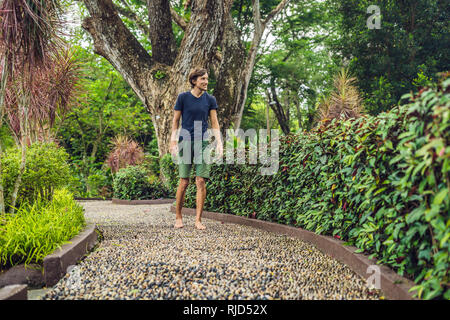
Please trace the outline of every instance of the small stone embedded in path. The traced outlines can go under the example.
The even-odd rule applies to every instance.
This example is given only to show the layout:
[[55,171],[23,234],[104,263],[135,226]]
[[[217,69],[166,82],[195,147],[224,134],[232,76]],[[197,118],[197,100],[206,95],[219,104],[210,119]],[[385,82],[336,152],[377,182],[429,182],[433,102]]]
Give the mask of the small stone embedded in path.
[[195,217],[183,215],[184,228],[174,229],[175,215],[169,211],[171,204],[153,205],[114,205],[109,201],[82,201],[88,222],[95,222],[105,237],[97,248],[60,280],[42,299],[296,299],[381,299],[378,291],[368,289],[364,280],[345,265],[322,253],[314,247],[298,239],[245,226],[224,223],[202,218],[207,230],[198,230],[194,227]]

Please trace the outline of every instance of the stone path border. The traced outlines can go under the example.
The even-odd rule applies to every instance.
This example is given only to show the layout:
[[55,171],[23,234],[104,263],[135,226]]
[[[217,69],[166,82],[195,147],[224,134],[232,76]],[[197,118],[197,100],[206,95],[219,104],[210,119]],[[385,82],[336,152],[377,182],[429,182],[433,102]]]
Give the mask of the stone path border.
[[[11,268],[0,275],[0,285],[7,287],[13,285],[30,285],[33,287],[45,286],[50,287],[56,284],[66,273],[67,268],[71,265],[75,265],[80,259],[96,245],[98,237],[95,224],[88,224],[84,230],[61,247],[45,257],[43,263],[43,267],[36,265],[30,265],[26,268],[23,264]],[[2,300],[1,295],[0,300]]]
[[168,198],[164,199],[142,200],[124,200],[113,198],[112,201],[113,204],[126,205],[140,205],[159,204],[169,204],[175,202],[176,199],[172,199]]
[[9,285],[0,289],[0,300],[28,300],[27,291],[27,286],[25,285]]
[[45,285],[43,273],[43,266],[38,264],[30,264],[26,266],[24,264],[20,264],[10,268],[6,271],[0,274],[0,288],[10,285],[25,284],[31,287],[41,287]]
[[64,245],[53,253],[45,257],[43,262],[44,264],[44,277],[47,288],[54,285],[66,274],[67,267],[74,265],[88,252],[94,247],[97,242],[98,237],[95,224],[90,224],[85,229],[85,230],[70,240],[70,243]]
[[106,198],[96,197],[92,198],[80,197],[74,197],[74,200],[84,201],[93,200],[98,200],[96,201],[100,200],[102,201],[105,200],[112,200],[112,198]]
[[[343,241],[338,240],[328,236],[319,235],[303,229],[271,222],[234,215],[215,212],[203,211],[202,216],[204,218],[216,220],[228,223],[234,223],[253,227],[268,231],[295,237],[310,243],[323,252],[343,263],[349,267],[356,273],[367,280],[374,272],[368,271],[370,266],[376,265],[380,271],[380,286],[382,291],[389,300],[418,300],[412,297],[414,293],[407,291],[416,284],[410,280],[402,277],[385,265],[377,265],[375,260],[369,260],[364,254],[355,253],[357,247],[343,245]],[[196,215],[195,209],[182,207],[182,214],[194,216]],[[174,213],[176,208],[173,204],[169,210]]]

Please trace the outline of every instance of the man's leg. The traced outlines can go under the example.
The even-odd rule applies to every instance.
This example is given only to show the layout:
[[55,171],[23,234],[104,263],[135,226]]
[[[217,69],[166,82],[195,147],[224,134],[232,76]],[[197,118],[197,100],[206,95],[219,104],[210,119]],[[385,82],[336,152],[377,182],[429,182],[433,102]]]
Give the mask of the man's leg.
[[[181,148],[182,146],[182,150],[179,150],[179,175],[180,179],[179,184],[176,195],[176,217],[175,228],[183,228],[182,215],[181,211],[184,203],[186,190],[189,184],[189,180],[192,163],[192,150],[190,150],[191,146],[190,141],[182,141]],[[191,154],[187,154],[185,158],[183,155],[186,152],[190,152]]]
[[176,217],[175,228],[181,228],[183,227],[182,218],[182,208],[184,203],[185,195],[186,190],[189,184],[189,178],[180,178],[180,180],[176,195]]
[[196,228],[202,230],[207,229],[201,222],[201,217],[203,210],[204,204],[206,197],[206,184],[205,179],[210,177],[210,165],[205,163],[205,160],[203,156],[203,152],[208,144],[208,141],[200,141],[202,142],[196,146],[202,148],[194,153],[195,162],[196,182],[197,191],[196,204],[196,220],[195,224]]
[[206,196],[206,186],[204,177],[196,176],[196,185],[197,189],[196,204],[196,216],[195,227],[198,229],[203,230],[207,228],[201,223],[201,217]]

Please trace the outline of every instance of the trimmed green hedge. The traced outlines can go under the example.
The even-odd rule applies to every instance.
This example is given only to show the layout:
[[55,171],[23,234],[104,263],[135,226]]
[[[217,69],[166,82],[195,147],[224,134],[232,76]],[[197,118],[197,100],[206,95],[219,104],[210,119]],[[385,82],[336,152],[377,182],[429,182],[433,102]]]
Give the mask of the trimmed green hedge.
[[122,168],[114,175],[113,182],[113,186],[114,198],[128,200],[139,200],[165,198],[168,197],[170,194],[166,187],[160,182],[156,176],[148,176],[146,169],[140,166],[127,166],[126,168]]
[[[207,195],[204,209],[251,217],[296,226],[321,234],[333,236],[359,248],[363,252],[391,267],[399,273],[415,281],[418,296],[423,299],[450,298],[449,282],[450,192],[450,78],[437,86],[422,90],[414,96],[406,95],[402,98],[410,98],[410,102],[375,117],[367,117],[340,122],[328,121],[312,131],[296,135],[292,134],[281,138],[279,171],[273,176],[260,176],[259,165],[212,165],[211,179],[207,183]],[[190,184],[186,194],[185,207],[195,208],[196,203],[195,184]]]

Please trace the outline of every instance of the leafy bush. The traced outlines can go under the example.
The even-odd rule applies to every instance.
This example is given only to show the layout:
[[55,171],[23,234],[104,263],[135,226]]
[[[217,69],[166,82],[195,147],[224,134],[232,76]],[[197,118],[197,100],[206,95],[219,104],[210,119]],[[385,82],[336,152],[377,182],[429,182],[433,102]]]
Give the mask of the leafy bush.
[[[71,180],[70,169],[67,162],[68,156],[65,150],[53,143],[34,143],[27,149],[26,158],[26,165],[18,195],[17,206],[26,201],[33,203],[38,196],[50,200],[55,189],[65,187]],[[19,172],[21,157],[21,151],[18,147],[13,147],[8,149],[2,157],[3,181],[3,185],[5,189],[5,205],[8,206],[13,188]]]
[[[212,165],[211,180],[207,180],[207,196],[205,202],[205,210],[223,212],[245,216],[254,216],[260,219],[296,226],[321,234],[333,236],[359,248],[359,252],[363,252],[394,269],[399,273],[415,281],[418,297],[426,299],[441,298],[450,299],[449,278],[450,196],[450,78],[435,87],[420,90],[419,94],[403,96],[411,99],[410,103],[396,107],[375,117],[369,116],[343,121],[327,121],[310,132],[282,137],[280,148],[280,166],[277,174],[266,176],[260,174],[260,164],[232,165]],[[195,208],[195,185],[191,185],[187,191],[184,206]]]
[[113,177],[110,171],[94,169],[93,172],[89,176],[87,180],[87,190],[90,190],[87,193],[87,197],[111,197],[113,190],[112,183],[113,185]]
[[140,166],[130,166],[121,169],[115,174],[113,182],[114,197],[118,199],[138,200],[163,198],[168,196],[168,192],[162,183],[154,176],[148,176],[145,169]]
[[51,203],[45,199],[39,198],[32,204],[25,203],[20,206],[15,215],[6,214],[2,216],[3,220],[0,224],[0,267],[6,267],[21,263],[41,263],[44,257],[52,252],[78,234],[86,225],[82,207],[73,200],[73,195],[65,189],[55,191]]
[[140,166],[144,167],[149,175],[154,175],[159,176],[160,174],[160,170],[159,157],[158,155],[144,154],[144,159]]
[[86,192],[85,191],[85,186],[82,181],[83,181],[82,177],[77,167],[72,164],[74,163],[70,164],[70,170],[71,178],[66,187],[70,192],[74,194],[75,197],[84,197]]
[[2,124],[4,125],[0,126],[0,143],[2,143],[2,147],[4,151],[5,150],[13,146],[15,142],[10,130],[6,124]]
[[177,165],[173,162],[172,157],[170,153],[168,153],[163,156],[160,161],[160,169],[162,173],[166,180],[167,181],[163,181],[166,187],[170,192],[174,194],[176,192],[178,185],[179,180],[178,169]]
[[369,90],[362,93],[364,97],[364,104],[368,112],[372,115],[376,115],[390,107],[396,104],[396,101],[393,93],[396,89],[393,85],[387,78],[383,76],[378,77],[374,77],[373,81],[371,81]]
[[173,195],[170,190],[167,189],[164,184],[160,181],[158,177],[154,175],[152,175],[148,177],[148,181],[149,185],[148,184],[147,199],[169,198],[173,196]]

